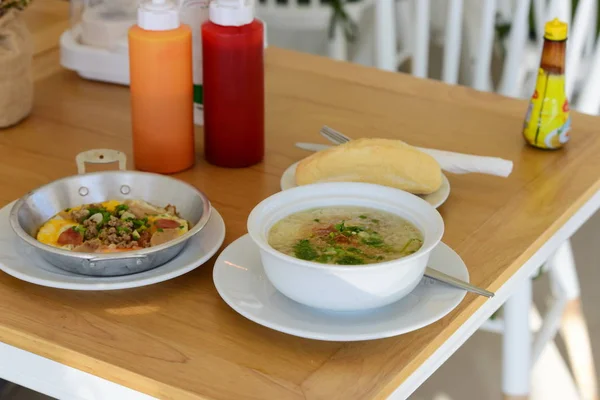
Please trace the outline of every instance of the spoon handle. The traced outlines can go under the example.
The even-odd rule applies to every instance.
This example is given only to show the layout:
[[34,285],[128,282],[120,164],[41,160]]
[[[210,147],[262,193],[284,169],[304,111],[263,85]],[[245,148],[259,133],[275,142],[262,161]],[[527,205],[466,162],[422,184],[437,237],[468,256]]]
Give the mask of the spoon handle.
[[431,268],[427,267],[424,275],[427,277],[454,287],[458,288],[487,297],[493,297],[494,293],[481,288],[475,286],[446,274]]

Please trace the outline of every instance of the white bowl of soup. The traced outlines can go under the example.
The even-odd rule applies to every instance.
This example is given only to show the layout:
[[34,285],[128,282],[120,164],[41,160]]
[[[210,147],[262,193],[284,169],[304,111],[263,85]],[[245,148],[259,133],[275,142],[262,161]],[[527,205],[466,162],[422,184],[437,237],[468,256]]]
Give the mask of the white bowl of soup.
[[321,183],[298,187],[278,193],[264,200],[253,209],[248,219],[248,232],[260,250],[261,260],[267,277],[277,290],[294,301],[316,308],[338,311],[353,311],[377,308],[396,302],[410,293],[422,279],[431,251],[441,240],[444,229],[443,219],[435,208],[418,196],[396,189],[367,183]]

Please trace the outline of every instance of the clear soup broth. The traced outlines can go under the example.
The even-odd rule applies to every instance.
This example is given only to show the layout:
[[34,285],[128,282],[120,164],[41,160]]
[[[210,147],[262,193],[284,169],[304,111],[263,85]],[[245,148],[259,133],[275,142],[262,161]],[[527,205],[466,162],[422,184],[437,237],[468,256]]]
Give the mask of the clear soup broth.
[[269,231],[268,242],[274,249],[288,255],[304,260],[327,264],[350,265],[358,265],[378,263],[402,258],[419,250],[423,243],[422,233],[411,223],[401,217],[391,213],[363,207],[344,206],[320,208],[303,211],[287,216],[276,223]]

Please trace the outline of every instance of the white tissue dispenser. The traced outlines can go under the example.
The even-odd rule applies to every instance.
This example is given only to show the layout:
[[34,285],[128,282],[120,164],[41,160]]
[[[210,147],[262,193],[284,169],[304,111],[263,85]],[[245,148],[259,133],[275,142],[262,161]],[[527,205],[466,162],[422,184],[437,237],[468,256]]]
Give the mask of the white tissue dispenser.
[[61,35],[60,41],[62,66],[68,69],[76,71],[81,76],[87,79],[102,81],[125,85],[129,85],[129,66],[127,36],[128,29],[136,23],[138,0],[70,0],[71,27]]

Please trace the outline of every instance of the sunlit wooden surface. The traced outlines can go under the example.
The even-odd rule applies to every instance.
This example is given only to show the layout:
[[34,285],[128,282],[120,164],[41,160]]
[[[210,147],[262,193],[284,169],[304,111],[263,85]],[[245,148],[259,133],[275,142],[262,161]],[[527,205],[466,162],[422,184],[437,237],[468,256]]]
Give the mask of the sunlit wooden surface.
[[[177,176],[204,190],[227,221],[226,244],[245,233],[246,216],[256,203],[279,190],[279,178],[286,167],[308,154],[292,145],[298,141],[321,141],[317,131],[325,123],[353,137],[368,136],[400,138],[414,145],[507,158],[515,162],[515,171],[508,179],[474,175],[449,175],[452,193],[440,210],[447,226],[444,241],[460,253],[468,266],[472,282],[495,292],[600,186],[600,139],[597,118],[574,114],[572,141],[564,151],[544,152],[526,147],[520,135],[527,103],[399,74],[387,73],[307,55],[271,48],[266,58],[267,116],[267,155],[264,163],[247,169],[229,170],[208,166],[202,159],[202,129],[197,129],[198,166]],[[356,343],[330,343],[296,338],[256,325],[232,311],[219,297],[212,284],[212,262],[191,273],[171,281],[139,289],[92,293],[57,290],[31,285],[0,273],[0,341],[44,356],[160,398],[255,399],[356,399],[383,398],[392,392],[486,300],[468,294],[459,307],[441,321],[412,333],[389,339]],[[4,205],[43,184],[76,172],[74,157],[78,152],[98,147],[119,149],[131,156],[129,95],[125,87],[86,81],[50,62],[59,60],[55,47],[39,52],[35,63],[47,62],[38,73],[34,111],[31,117],[16,127],[0,132],[0,203]],[[43,48],[46,38],[35,41]]]

